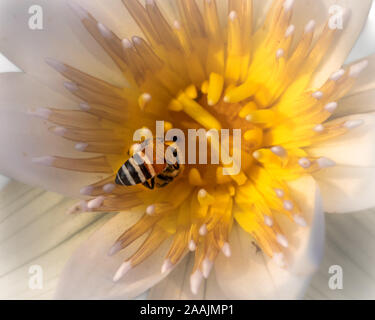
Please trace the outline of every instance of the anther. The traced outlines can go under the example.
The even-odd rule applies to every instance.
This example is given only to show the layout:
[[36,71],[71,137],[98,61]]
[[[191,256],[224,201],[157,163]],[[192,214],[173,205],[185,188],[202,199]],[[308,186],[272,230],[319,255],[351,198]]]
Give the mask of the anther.
[[224,95],[223,101],[226,103],[230,103],[230,97],[226,95],[225,97]]
[[254,159],[258,159],[256,160],[260,159],[261,155],[259,151],[254,151],[252,155]]
[[285,248],[289,247],[288,246],[288,241],[285,236],[281,234],[277,234],[276,237],[277,242],[282,246]]
[[368,64],[369,64],[368,60],[364,60],[360,62],[356,64],[355,64],[350,67],[349,76],[355,78],[359,76],[362,71],[366,68],[367,68]]
[[308,169],[311,165],[311,164],[310,160],[304,157],[304,158],[299,159],[298,162],[301,167],[305,169]]
[[80,194],[83,195],[90,196],[92,193],[94,189],[94,187],[92,186],[87,186],[83,187],[80,191]]
[[276,58],[279,59],[284,56],[284,50],[280,48],[280,50],[279,48],[276,52]]
[[112,246],[108,252],[108,256],[112,256],[118,252],[122,249],[122,245],[120,240],[119,242],[117,242]]
[[295,222],[296,223],[301,226],[304,227],[308,226],[307,225],[307,222],[306,221],[302,216],[298,215],[294,215],[293,218]]
[[132,42],[129,40],[125,38],[125,39],[122,40],[122,46],[126,49],[131,49],[133,46]]
[[89,209],[96,209],[102,206],[103,203],[105,199],[105,197],[101,196],[100,196],[96,198],[90,201],[89,201],[87,205]]
[[75,149],[82,152],[85,151],[88,146],[88,144],[87,143],[79,142],[81,143],[77,143],[75,146]]
[[208,231],[207,229],[207,225],[205,224],[204,224],[200,227],[199,232],[199,233],[201,236],[205,236],[206,235]]
[[314,31],[316,24],[315,20],[310,20],[306,25],[304,31],[306,33],[310,33]]
[[282,189],[276,188],[274,190],[277,196],[277,197],[282,198],[284,197],[285,193]]
[[64,87],[68,90],[72,92],[76,91],[78,90],[78,86],[75,83],[71,82],[64,82]]
[[325,105],[324,109],[329,112],[332,113],[336,110],[338,106],[337,102],[332,102],[328,103],[327,105]]
[[74,1],[70,0],[71,1],[68,1],[69,6],[76,12],[80,19],[89,19],[89,15],[86,10],[85,10]]
[[250,114],[248,114],[245,118],[246,121],[251,122],[253,120],[253,116]]
[[151,205],[147,207],[146,210],[146,214],[150,215],[150,216],[154,214],[156,210],[156,209],[155,205]]
[[81,102],[79,105],[79,108],[84,111],[89,111],[91,108],[89,104],[85,102]]
[[285,38],[287,38],[291,36],[295,31],[295,27],[294,25],[290,25],[287,29],[285,33]]
[[202,264],[202,273],[204,278],[206,279],[208,278],[213,266],[213,262],[211,261],[206,257],[203,261]]
[[117,271],[114,277],[113,276],[113,281],[116,282],[120,280],[125,274],[131,270],[131,265],[130,261],[127,261],[123,263]]
[[312,97],[318,100],[322,99],[323,97],[323,92],[319,91],[314,92],[312,93]]
[[99,30],[99,31],[103,37],[107,38],[111,38],[112,36],[112,34],[110,30],[104,25],[102,23],[98,22],[97,26]]
[[133,36],[132,39],[133,43],[140,45],[142,42],[141,38],[137,36]]
[[343,69],[341,69],[335,72],[331,75],[330,80],[335,81],[336,81],[340,80],[345,73],[345,70]]
[[66,134],[67,130],[66,128],[59,126],[60,127],[56,127],[52,129],[53,133],[59,136],[64,136]]
[[190,279],[190,283],[191,291],[195,296],[198,292],[198,290],[200,286],[202,281],[203,281],[203,276],[202,272],[198,269],[191,275]]
[[280,157],[285,157],[287,154],[286,150],[283,147],[279,146],[273,146],[275,147],[271,147],[271,151],[276,155]]
[[179,21],[177,20],[176,19],[173,23],[173,27],[177,30],[180,30],[181,29],[181,25]]
[[195,251],[196,249],[196,245],[195,241],[191,239],[189,242],[188,247],[190,251]]
[[273,225],[273,219],[270,217],[266,215],[264,215],[264,222],[268,227],[272,227]]
[[364,121],[362,119],[359,119],[355,120],[349,120],[344,123],[343,126],[348,129],[353,129],[358,127],[364,124]]
[[141,110],[143,111],[148,103],[152,100],[152,96],[148,93],[144,93],[140,95],[138,100],[138,104],[139,104]]
[[68,69],[67,68],[63,63],[52,58],[45,58],[45,62],[53,68],[59,72],[64,72]]
[[161,273],[163,274],[167,272],[168,272],[173,269],[173,265],[174,266],[170,260],[171,259],[166,259],[163,264],[161,268]]
[[294,4],[294,0],[285,0],[283,6],[285,12],[289,12],[292,8]]
[[275,253],[274,252],[273,257],[272,259],[274,263],[278,266],[282,268],[285,267],[286,263],[285,265],[285,258],[283,253],[281,252],[277,253]]
[[208,193],[207,192],[205,189],[200,189],[198,192],[198,198],[202,198],[201,199],[206,197]]
[[318,133],[319,133],[323,132],[325,128],[324,129],[324,125],[320,124],[319,124],[315,126],[313,130]]
[[112,192],[116,187],[116,185],[112,183],[110,183],[103,186],[103,191],[108,194],[111,193],[112,193]]
[[316,160],[318,165],[321,169],[332,167],[336,165],[336,164],[333,160],[323,157],[320,158]]
[[233,20],[237,19],[238,15],[237,15],[236,11],[231,11],[229,15],[229,19],[232,21],[235,21]]
[[289,200],[284,200],[283,202],[283,206],[285,210],[290,211],[292,211],[294,207],[293,203]]
[[224,256],[229,257],[231,256],[231,248],[229,243],[227,242],[225,242],[221,249],[222,253],[223,251]]

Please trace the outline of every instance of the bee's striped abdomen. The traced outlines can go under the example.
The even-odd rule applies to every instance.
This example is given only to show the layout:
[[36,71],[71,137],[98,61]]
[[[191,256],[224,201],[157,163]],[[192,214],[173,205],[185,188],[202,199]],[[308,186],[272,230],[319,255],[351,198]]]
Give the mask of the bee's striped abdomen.
[[152,173],[150,169],[150,165],[145,164],[140,154],[136,153],[134,156],[127,161],[125,163],[119,170],[116,177],[116,184],[122,185],[129,186],[140,184],[145,182],[153,177]]

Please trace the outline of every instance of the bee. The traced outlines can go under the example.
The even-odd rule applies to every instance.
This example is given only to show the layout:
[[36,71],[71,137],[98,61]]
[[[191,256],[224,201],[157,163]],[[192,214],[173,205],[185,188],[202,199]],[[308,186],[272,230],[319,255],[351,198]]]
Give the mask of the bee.
[[[132,155],[129,151],[130,158],[124,163],[117,173],[115,181],[117,185],[126,186],[132,186],[142,184],[148,189],[161,188],[166,186],[176,178],[181,172],[183,167],[179,164],[178,153],[178,148],[173,148],[172,150],[173,156],[176,160],[174,164],[166,159],[164,154],[164,164],[158,164],[155,155],[151,163],[144,151],[149,143],[152,143],[155,151],[156,139],[149,139],[137,146]],[[168,145],[164,143],[164,146],[168,147]]]

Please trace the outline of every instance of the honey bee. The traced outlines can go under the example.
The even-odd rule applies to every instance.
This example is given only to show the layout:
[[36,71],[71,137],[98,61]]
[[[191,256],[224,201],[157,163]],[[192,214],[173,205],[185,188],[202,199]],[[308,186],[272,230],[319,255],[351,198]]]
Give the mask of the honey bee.
[[[144,151],[149,143],[153,143],[154,151],[156,144],[156,139],[149,139],[146,140],[135,148],[134,152],[129,152],[130,157],[122,166],[118,171],[115,181],[117,185],[126,186],[132,186],[142,184],[149,189],[160,188],[164,187],[174,180],[182,171],[182,167],[179,163],[178,154],[178,148],[172,148],[173,157],[175,158],[174,164],[171,164],[172,161],[167,161],[164,154],[164,164],[158,164],[155,155],[152,162],[149,161],[145,152]],[[168,147],[168,145],[164,143],[164,147]]]

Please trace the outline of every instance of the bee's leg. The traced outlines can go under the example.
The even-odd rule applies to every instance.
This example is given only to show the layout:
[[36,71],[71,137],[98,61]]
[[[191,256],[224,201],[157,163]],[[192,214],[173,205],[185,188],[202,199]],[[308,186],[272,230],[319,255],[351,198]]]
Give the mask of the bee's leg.
[[147,181],[143,183],[144,186],[149,189],[152,190],[155,188],[155,178],[153,178],[149,181]]
[[167,175],[161,174],[157,176],[156,185],[158,188],[162,188],[166,186],[172,181],[173,181],[173,178]]
[[151,189],[154,189],[155,187],[155,178],[154,176],[151,180]]
[[143,183],[143,187],[144,186],[149,189],[151,189],[151,187],[148,181],[146,181]]
[[180,165],[177,161],[176,164],[173,165],[173,166],[175,170],[179,170],[180,169]]

